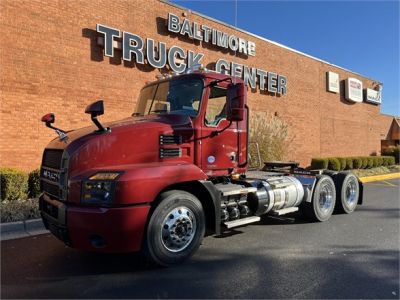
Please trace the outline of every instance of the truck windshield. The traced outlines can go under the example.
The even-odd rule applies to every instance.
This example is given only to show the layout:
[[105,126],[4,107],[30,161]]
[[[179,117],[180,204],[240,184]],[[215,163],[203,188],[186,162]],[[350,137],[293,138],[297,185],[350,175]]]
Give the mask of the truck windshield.
[[142,89],[137,104],[135,115],[164,114],[174,114],[187,115],[193,117],[197,116],[199,110],[203,89],[203,82],[201,79],[191,78],[176,78],[178,79],[173,79],[148,86]]

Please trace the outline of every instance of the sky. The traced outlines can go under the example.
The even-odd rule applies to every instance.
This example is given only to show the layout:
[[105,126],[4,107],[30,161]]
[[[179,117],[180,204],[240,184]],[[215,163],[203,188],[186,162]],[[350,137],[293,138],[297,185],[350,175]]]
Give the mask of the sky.
[[236,1],[228,0],[223,1],[205,0],[173,0],[174,3],[260,36],[360,74],[366,77],[383,83],[381,113],[400,116],[400,100],[399,89],[400,83],[399,72],[400,20],[399,22],[400,0],[390,1],[296,1],[240,0]]

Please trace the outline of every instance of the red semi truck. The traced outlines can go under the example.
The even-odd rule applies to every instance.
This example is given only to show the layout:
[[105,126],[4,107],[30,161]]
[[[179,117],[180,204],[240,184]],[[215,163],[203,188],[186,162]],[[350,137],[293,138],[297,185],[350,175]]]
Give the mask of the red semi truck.
[[300,210],[307,216],[316,221],[327,221],[335,209],[347,213],[353,212],[358,204],[362,204],[362,184],[354,174],[347,172],[308,171],[293,163],[269,163],[261,170],[249,170],[249,108],[247,104],[247,88],[240,79],[203,70],[165,76],[144,86],[140,93],[136,110],[130,117],[103,125],[97,118],[104,113],[103,101],[98,101],[88,106],[85,112],[91,115],[93,126],[67,132],[53,126],[55,118],[53,113],[43,116],[42,120],[49,127],[55,130],[59,136],[50,142],[44,151],[41,168],[41,183],[40,210],[44,224],[55,236],[71,247],[91,251],[114,252],[131,252],[143,250],[152,261],[165,266],[177,264],[188,258],[197,250],[206,234],[220,235],[223,231],[259,221],[262,216],[270,214],[280,215]]

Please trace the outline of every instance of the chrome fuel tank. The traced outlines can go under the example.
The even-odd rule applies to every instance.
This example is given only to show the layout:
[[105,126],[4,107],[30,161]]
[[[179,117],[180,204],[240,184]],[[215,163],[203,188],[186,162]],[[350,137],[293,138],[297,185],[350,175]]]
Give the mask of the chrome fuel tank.
[[257,192],[251,194],[248,198],[249,208],[257,215],[261,215],[273,210],[278,210],[286,208],[299,206],[304,197],[304,189],[300,181],[294,177],[290,176],[275,176],[277,177],[272,177],[262,180],[255,180],[250,183],[257,188]]

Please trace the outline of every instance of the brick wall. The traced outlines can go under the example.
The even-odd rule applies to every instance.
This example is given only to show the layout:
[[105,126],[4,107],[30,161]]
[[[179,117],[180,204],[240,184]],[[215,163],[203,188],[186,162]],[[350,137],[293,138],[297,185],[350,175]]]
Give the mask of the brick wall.
[[[83,112],[86,105],[98,99],[105,99],[106,114],[100,120],[109,121],[129,116],[134,109],[139,90],[146,81],[152,80],[161,72],[150,67],[126,63],[119,58],[104,57],[101,48],[96,45],[95,26],[99,23],[167,43],[168,48],[174,45],[204,53],[204,64],[212,63],[221,58],[285,75],[288,81],[288,94],[280,97],[249,91],[249,103],[252,110],[275,112],[290,124],[290,133],[292,140],[287,159],[299,161],[306,166],[312,156],[343,155],[367,155],[380,151],[380,141],[390,126],[389,117],[380,115],[378,106],[364,103],[350,104],[343,99],[344,86],[340,95],[326,92],[326,70],[339,73],[341,81],[350,76],[360,79],[366,87],[372,87],[372,81],[243,33],[236,32],[237,36],[256,42],[256,57],[238,57],[209,46],[170,34],[166,31],[165,22],[168,12],[182,16],[182,10],[168,4],[154,0],[140,1],[40,1],[34,0],[20,1],[2,0],[0,4],[1,89],[0,120],[0,165],[30,170],[39,166],[43,149],[55,134],[40,122],[40,117],[47,112],[54,112],[56,116],[56,125],[64,129],[71,129],[91,125],[90,117]],[[188,19],[234,34],[233,29],[188,12]]]

